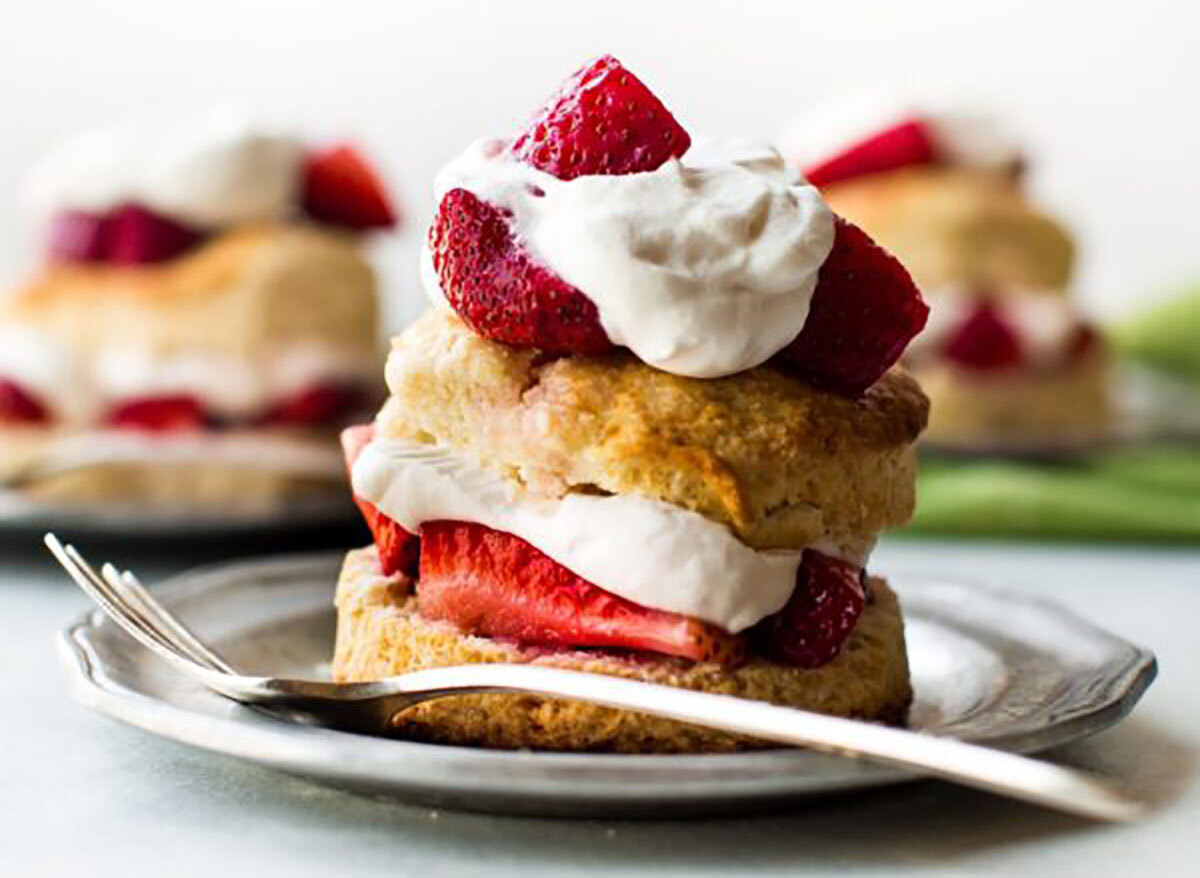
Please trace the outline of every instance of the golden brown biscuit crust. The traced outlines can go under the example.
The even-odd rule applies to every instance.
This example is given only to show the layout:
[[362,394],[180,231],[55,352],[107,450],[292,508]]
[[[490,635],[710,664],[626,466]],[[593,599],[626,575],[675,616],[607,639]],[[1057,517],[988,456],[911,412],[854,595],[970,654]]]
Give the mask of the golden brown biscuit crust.
[[48,332],[72,350],[82,352],[125,346],[157,354],[180,352],[246,357],[295,342],[314,342],[330,347],[369,352],[378,349],[375,275],[351,235],[299,224],[241,226],[217,236],[180,258],[149,266],[64,265],[48,267],[39,277],[17,290],[0,305],[0,321],[25,323]]
[[936,293],[943,285],[1001,292],[1011,287],[1037,292],[1061,292],[1069,282],[1074,260],[1074,242],[1059,223],[1030,206],[1008,175],[958,168],[919,167],[866,177],[833,185],[823,194],[834,211],[857,224],[902,261],[925,292]]
[[889,373],[857,401],[827,393],[767,366],[719,379],[688,379],[650,368],[625,351],[599,357],[566,357],[548,361],[536,350],[519,350],[475,336],[454,316],[431,310],[395,340],[386,373],[392,397],[377,418],[381,435],[440,442],[467,452],[524,480],[532,488],[556,495],[569,490],[639,493],[695,511],[730,527],[748,544],[757,548],[808,546],[827,538],[847,545],[909,520],[913,503],[914,457],[911,446],[927,419],[928,403],[915,382],[899,369]]
[[[840,654],[823,668],[811,669],[788,667],[757,658],[736,669],[666,658],[627,658],[607,653],[583,651],[547,653],[461,633],[451,625],[421,619],[402,579],[382,577],[374,547],[348,553],[337,590],[338,623],[333,675],[338,682],[373,680],[413,670],[470,663],[518,662],[574,669],[759,700],[832,714],[901,723],[912,697],[905,648],[903,624],[896,597],[881,579],[872,580],[874,597]],[[405,710],[393,717],[388,733],[432,742],[506,749],[529,748],[554,750],[653,753],[711,752],[766,746],[763,742],[613,708],[531,696],[477,695],[442,699]]]

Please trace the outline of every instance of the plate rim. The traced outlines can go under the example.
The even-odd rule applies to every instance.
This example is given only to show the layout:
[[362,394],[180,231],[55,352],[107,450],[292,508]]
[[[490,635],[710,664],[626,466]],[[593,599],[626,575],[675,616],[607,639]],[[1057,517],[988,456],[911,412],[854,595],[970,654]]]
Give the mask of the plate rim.
[[[672,778],[664,786],[663,795],[687,798],[689,783],[712,790],[711,769],[742,770],[754,777],[739,785],[735,779],[723,779],[722,798],[730,805],[755,800],[764,802],[887,785],[922,778],[920,772],[851,761],[795,748],[720,754],[623,754],[493,750],[374,737],[294,724],[271,717],[262,724],[192,710],[105,680],[103,664],[88,636],[104,614],[93,608],[57,632],[56,643],[75,699],[89,709],[143,731],[224,757],[246,760],[318,781],[356,784],[363,778],[336,761],[314,763],[314,748],[341,757],[349,744],[369,749],[401,747],[415,758],[431,757],[435,763],[453,766],[456,760],[543,768],[548,772],[569,767],[600,774],[610,770],[667,768],[677,773],[695,772],[695,780]],[[1157,676],[1155,653],[1093,623],[1051,599],[904,569],[896,575],[930,586],[983,594],[992,600],[1016,600],[1092,636],[1099,635],[1128,655],[1111,677],[1101,706],[1076,712],[1039,729],[1011,735],[973,736],[967,739],[1019,753],[1037,752],[1081,739],[1108,728],[1128,715]],[[234,570],[244,574],[338,562],[341,551],[277,555],[209,564],[186,570],[164,579],[155,589],[200,593]],[[567,810],[558,816],[596,815],[604,811],[625,815],[630,800],[617,789],[587,787],[586,804],[572,808],[570,787],[561,784],[559,789],[542,793]],[[796,767],[827,760],[864,769],[825,778],[808,790],[798,781]],[[405,799],[440,801],[448,795],[444,790],[400,777],[380,779],[381,787],[398,796],[397,785],[406,786]],[[529,793],[507,789],[502,781],[491,780],[477,788],[481,796],[497,801],[509,794],[509,805],[519,814]],[[703,813],[723,810],[709,791]],[[763,772],[784,767],[773,784]],[[495,810],[459,801],[450,807]],[[526,813],[550,814],[548,808],[534,808]],[[682,813],[686,808],[671,807],[671,813]]]

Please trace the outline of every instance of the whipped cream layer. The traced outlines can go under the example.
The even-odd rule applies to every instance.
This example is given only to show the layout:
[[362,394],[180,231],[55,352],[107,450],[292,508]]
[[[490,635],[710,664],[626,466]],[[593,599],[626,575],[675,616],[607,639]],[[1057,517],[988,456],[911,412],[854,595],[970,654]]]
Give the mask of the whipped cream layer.
[[182,394],[192,396],[216,415],[234,418],[258,415],[271,405],[319,384],[341,382],[369,386],[375,382],[379,364],[377,356],[316,344],[290,346],[250,359],[199,353],[160,353],[145,349],[114,347],[87,354],[67,348],[47,333],[16,323],[0,325],[0,379],[8,379],[34,393],[60,423],[86,424],[99,420],[114,403],[149,397]]
[[[567,494],[561,497],[542,497],[447,448],[398,439],[377,438],[367,445],[351,469],[354,493],[367,500],[409,532],[418,533],[424,522],[446,520],[473,522],[520,537],[572,572],[605,590],[640,605],[699,618],[736,634],[782,608],[793,592],[802,554],[800,550],[755,550],[740,542],[728,529],[691,511],[640,495]],[[813,547],[831,555],[839,554],[825,547]]]
[[[760,365],[796,338],[805,324],[820,268],[833,246],[833,215],[815,188],[805,184],[771,147],[747,143],[696,145],[681,160],[671,160],[653,172],[613,176],[591,175],[563,181],[511,158],[502,139],[475,143],[440,172],[434,184],[438,202],[450,189],[461,188],[512,214],[514,233],[532,256],[594,301],[607,336],[656,368],[689,377],[708,378],[732,374]],[[427,251],[422,257],[422,275],[431,302],[446,305]]]
[[303,143],[294,136],[264,126],[239,113],[221,109],[174,128],[160,131],[134,126],[102,130],[79,136],[50,153],[33,171],[26,188],[26,199],[39,215],[46,217],[64,211],[102,213],[127,203],[137,203],[182,222],[202,229],[272,218],[289,210],[296,203],[304,151]]
[[1022,154],[1019,145],[994,116],[985,113],[968,111],[948,102],[914,100],[888,91],[871,91],[828,104],[790,126],[780,139],[782,150],[804,167],[824,161],[877,134],[904,122],[919,121],[930,135],[940,160],[955,165],[997,170],[1008,168],[1020,160]]

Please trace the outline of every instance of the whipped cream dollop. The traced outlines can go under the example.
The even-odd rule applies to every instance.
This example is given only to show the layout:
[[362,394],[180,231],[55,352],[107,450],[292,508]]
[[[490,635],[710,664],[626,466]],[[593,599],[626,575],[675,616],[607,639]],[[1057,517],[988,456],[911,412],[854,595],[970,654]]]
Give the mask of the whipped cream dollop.
[[304,146],[297,137],[261,124],[244,113],[223,108],[162,131],[136,125],[93,131],[69,141],[50,153],[33,171],[26,186],[26,201],[43,217],[66,211],[102,213],[127,203],[137,203],[191,226],[209,228],[272,218],[294,207],[300,183]]
[[[746,143],[700,144],[652,172],[613,176],[591,175],[564,181],[511,158],[502,139],[476,142],[440,172],[434,184],[438,202],[450,189],[461,188],[512,214],[515,235],[532,256],[582,292],[596,305],[607,336],[656,368],[689,377],[708,378],[732,374],[760,365],[797,337],[806,321],[819,270],[833,246],[833,215],[815,188],[806,184],[770,146]],[[427,251],[422,257],[422,274],[429,298],[436,305],[446,304]]]
[[1018,143],[994,115],[964,109],[960,104],[932,99],[917,100],[886,90],[863,92],[822,106],[790,126],[780,138],[781,150],[804,168],[823,161],[876,134],[903,122],[916,121],[922,123],[932,140],[939,159],[950,164],[996,170],[1009,168],[1021,159],[1022,152]]
[[0,324],[0,379],[8,379],[34,393],[60,423],[85,424],[98,420],[115,403],[148,397],[182,394],[196,398],[209,412],[234,419],[259,414],[271,405],[319,384],[344,383],[370,386],[375,382],[380,362],[374,354],[315,343],[296,344],[249,358],[185,352],[165,353],[130,347],[111,347],[88,353],[70,349],[46,332],[17,323]]
[[443,520],[470,521],[520,537],[569,570],[601,588],[640,605],[699,618],[736,634],[782,608],[794,589],[802,551],[753,549],[738,540],[728,529],[692,511],[637,494],[599,495],[569,493],[561,497],[542,497],[447,448],[398,439],[376,438],[364,448],[351,470],[354,493],[367,500],[409,532],[417,533],[424,522]]

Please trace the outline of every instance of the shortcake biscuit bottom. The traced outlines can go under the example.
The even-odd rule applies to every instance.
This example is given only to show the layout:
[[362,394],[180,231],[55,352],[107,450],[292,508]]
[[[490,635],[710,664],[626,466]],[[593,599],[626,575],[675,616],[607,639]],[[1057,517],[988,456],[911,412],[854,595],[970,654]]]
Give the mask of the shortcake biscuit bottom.
[[930,422],[922,441],[931,445],[972,450],[1072,447],[1109,438],[1112,427],[1112,407],[1107,356],[1100,351],[1054,373],[982,374],[969,372],[943,362],[913,368],[931,402]]
[[[374,680],[419,669],[474,663],[517,662],[600,673],[702,691],[727,694],[836,715],[902,723],[912,698],[901,615],[896,596],[881,579],[872,579],[873,598],[838,657],[819,669],[794,668],[755,658],[737,669],[664,657],[634,656],[595,651],[546,651],[464,634],[449,624],[421,619],[405,580],[381,575],[374,546],[348,553],[337,587],[338,624],[332,675],[341,682]],[[387,733],[423,741],[494,748],[643,753],[719,752],[772,745],[751,738],[703,729],[626,710],[534,696],[489,694],[450,697],[409,708],[394,715]]]

